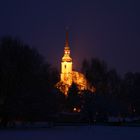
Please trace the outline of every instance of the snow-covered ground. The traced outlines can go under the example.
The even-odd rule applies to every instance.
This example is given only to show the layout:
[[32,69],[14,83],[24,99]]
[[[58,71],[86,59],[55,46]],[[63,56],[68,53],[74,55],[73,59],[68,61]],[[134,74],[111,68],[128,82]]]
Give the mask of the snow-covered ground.
[[56,127],[50,128],[36,129],[32,129],[22,130],[24,129],[16,130],[0,130],[0,140],[140,140],[140,127],[129,127],[105,126],[58,126]]

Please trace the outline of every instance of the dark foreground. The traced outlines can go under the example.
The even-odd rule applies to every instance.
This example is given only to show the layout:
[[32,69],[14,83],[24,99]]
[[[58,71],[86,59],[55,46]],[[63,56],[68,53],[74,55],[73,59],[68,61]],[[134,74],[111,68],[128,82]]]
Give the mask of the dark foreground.
[[46,128],[34,129],[36,128],[28,129],[10,129],[0,130],[0,140],[59,140],[57,139],[64,140],[106,140],[140,140],[140,127],[131,127],[113,126],[96,126],[98,125],[92,126],[88,125],[86,126],[58,126],[50,128]]

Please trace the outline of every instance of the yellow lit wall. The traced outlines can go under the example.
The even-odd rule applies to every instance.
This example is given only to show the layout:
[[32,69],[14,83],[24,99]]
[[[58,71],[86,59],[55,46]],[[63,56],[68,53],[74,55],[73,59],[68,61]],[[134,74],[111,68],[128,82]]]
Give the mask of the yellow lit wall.
[[61,62],[61,73],[72,73],[72,62]]
[[61,62],[61,81],[62,81],[66,84],[71,85],[72,83],[72,62]]

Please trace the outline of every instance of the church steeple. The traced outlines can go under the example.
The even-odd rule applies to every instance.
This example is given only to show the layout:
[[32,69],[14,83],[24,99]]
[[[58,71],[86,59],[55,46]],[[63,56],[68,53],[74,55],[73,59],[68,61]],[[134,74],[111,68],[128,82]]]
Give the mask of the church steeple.
[[63,63],[64,61],[67,62],[71,62],[72,60],[70,56],[70,51],[69,42],[68,33],[68,29],[66,32],[66,37],[64,51],[64,56],[62,58]]
[[69,48],[69,40],[68,33],[68,29],[66,32],[66,39],[65,44],[65,48]]
[[61,67],[61,80],[66,86],[65,95],[67,95],[68,89],[71,85],[72,83],[72,58],[70,56],[70,50],[68,36],[68,31],[66,31],[66,37],[64,49],[64,54],[62,58]]

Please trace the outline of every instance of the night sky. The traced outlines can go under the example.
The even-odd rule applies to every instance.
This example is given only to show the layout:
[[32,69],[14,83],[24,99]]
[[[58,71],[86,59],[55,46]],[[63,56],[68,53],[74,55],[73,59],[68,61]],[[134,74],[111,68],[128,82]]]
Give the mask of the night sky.
[[49,62],[60,69],[60,64],[61,58],[63,54],[63,50],[65,39],[65,31],[66,26],[69,26],[69,37],[70,43],[71,53],[73,60],[75,69],[79,69],[82,60],[85,58],[89,59],[93,57],[97,57],[103,60],[108,64],[110,68],[114,68],[121,74],[129,71],[136,72],[140,72],[140,7],[140,2],[135,0],[0,0],[0,37],[6,35],[10,35],[18,38],[22,40],[22,41],[39,50],[39,51],[45,58]]

